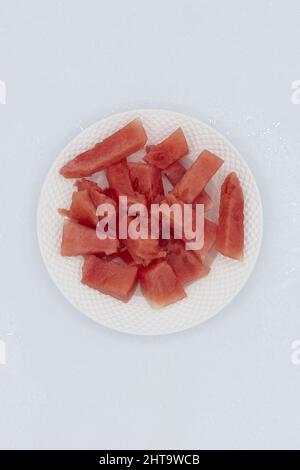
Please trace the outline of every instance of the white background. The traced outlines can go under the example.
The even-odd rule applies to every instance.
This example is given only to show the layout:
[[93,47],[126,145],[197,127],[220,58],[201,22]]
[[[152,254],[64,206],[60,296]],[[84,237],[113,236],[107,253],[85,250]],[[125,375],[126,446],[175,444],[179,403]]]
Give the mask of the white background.
[[[183,448],[192,449],[235,448],[299,448],[300,436],[300,366],[292,363],[292,342],[300,338],[299,270],[300,266],[300,159],[300,105],[291,104],[292,82],[300,78],[300,1],[208,0],[46,0],[0,0],[0,78],[7,86],[6,105],[0,105],[1,212],[0,225],[1,268],[0,273],[0,339],[6,342],[7,364],[0,366],[0,448]],[[265,223],[262,251],[254,272],[247,285],[230,306],[206,324],[185,332],[165,337],[135,337],[108,330],[93,323],[69,305],[51,282],[40,257],[35,228],[37,203],[43,180],[55,156],[81,129],[114,112],[144,107],[164,108],[189,114],[205,121],[227,136],[243,155],[255,176],[262,195]]]

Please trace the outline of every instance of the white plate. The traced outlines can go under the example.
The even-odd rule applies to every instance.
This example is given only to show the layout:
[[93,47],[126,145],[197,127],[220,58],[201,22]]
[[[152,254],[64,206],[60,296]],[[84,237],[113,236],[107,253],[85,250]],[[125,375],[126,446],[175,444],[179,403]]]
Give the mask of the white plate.
[[[194,326],[207,320],[216,314],[236,296],[247,280],[253,268],[260,249],[262,234],[262,209],[260,195],[253,176],[247,165],[238,152],[222,135],[204,123],[188,116],[164,110],[137,110],[114,115],[98,122],[83,131],[69,143],[56,159],[45,180],[40,197],[37,218],[38,237],[41,251],[46,267],[53,281],[69,301],[80,311],[100,324],[126,333],[152,335],[174,333]],[[177,303],[160,310],[153,310],[138,291],[127,305],[121,302],[87,287],[80,283],[82,261],[81,257],[68,258],[60,256],[60,247],[63,219],[57,212],[57,207],[69,207],[74,181],[65,179],[59,174],[59,170],[67,161],[109,135],[135,117],[141,117],[147,133],[149,143],[155,143],[160,141],[178,127],[182,126],[191,150],[187,160],[193,161],[205,147],[224,159],[224,164],[215,176],[210,187],[210,192],[215,192],[214,187],[219,189],[224,177],[232,170],[238,174],[244,191],[245,201],[245,256],[242,262],[230,260],[218,254],[207,277],[195,282],[187,288],[187,298]],[[93,176],[95,180],[103,183],[103,172]],[[133,158],[140,157],[144,152],[140,151]]]

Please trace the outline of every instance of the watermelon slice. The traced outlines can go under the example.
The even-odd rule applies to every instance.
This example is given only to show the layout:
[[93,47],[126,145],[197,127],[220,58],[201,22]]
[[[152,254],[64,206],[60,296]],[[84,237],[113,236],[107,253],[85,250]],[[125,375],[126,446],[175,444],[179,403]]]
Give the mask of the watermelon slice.
[[136,193],[133,188],[132,183],[130,178],[129,169],[126,161],[123,161],[117,164],[116,164],[109,167],[106,172],[108,181],[110,185],[111,192],[118,203],[118,196],[127,196],[127,200],[128,206],[135,203],[140,203],[146,205],[146,200],[144,195]]
[[116,239],[111,239],[101,240],[97,237],[95,229],[81,225],[76,222],[71,220],[64,221],[61,249],[61,256],[74,256],[92,254],[103,253],[107,255],[117,252],[119,247],[119,241]]
[[146,151],[146,155],[144,158],[145,161],[161,169],[165,169],[178,160],[182,157],[188,154],[189,149],[183,132],[181,128],[179,128],[175,131],[159,144],[147,146]]
[[70,217],[76,221],[80,224],[85,225],[91,227],[95,227],[98,221],[98,217],[96,216],[96,212],[95,207],[92,201],[88,190],[81,190],[83,191],[73,192],[72,196],[72,200],[70,210]]
[[178,198],[187,203],[192,203],[205,187],[209,181],[220,167],[224,163],[222,159],[205,149],[198,157],[196,161],[192,165],[186,172],[178,183],[174,186],[173,192]]
[[146,267],[140,269],[139,276],[142,292],[153,308],[158,308],[163,307],[180,300],[186,297],[186,294],[181,283],[178,279],[170,265],[165,261],[157,261]]
[[129,266],[124,264],[120,264],[113,261],[109,261],[99,258],[96,256],[91,255],[85,257],[82,272],[82,283],[103,293],[114,297],[124,302],[128,302],[130,299],[137,285],[137,276],[138,268],[134,266]]
[[178,161],[175,161],[175,162],[163,170],[163,174],[166,176],[174,187],[186,172],[186,168]]
[[238,260],[243,257],[244,247],[244,198],[243,191],[236,173],[232,172],[225,179],[222,185],[221,190],[219,218],[219,225],[217,233],[217,250],[225,256]]
[[182,285],[195,281],[195,280],[205,276],[210,272],[210,268],[204,264],[202,262],[192,251],[186,251],[183,242],[173,240],[169,242],[167,260],[170,265],[178,278]]
[[126,158],[130,155],[141,149],[145,146],[147,140],[147,136],[140,119],[136,119],[124,127],[94,146],[94,147],[82,153],[62,167],[60,173],[67,178],[77,178],[89,176],[114,164]]
[[124,195],[131,196],[135,196],[135,191],[134,191],[130,177],[128,166],[126,161],[124,160],[107,168],[106,173],[107,177],[110,187],[114,189],[118,196]]
[[[186,168],[179,162],[175,162],[163,171],[163,172],[169,180],[174,187],[177,184],[186,172]],[[199,204],[204,204],[204,211],[206,212],[212,209],[213,205],[213,201],[207,192],[203,189],[199,195],[195,199],[192,203]]]
[[154,201],[158,195],[162,195],[164,191],[161,175],[161,171],[157,168],[149,164],[137,163],[130,162],[128,165],[131,180],[133,188],[136,192],[145,195],[147,199],[150,203]]
[[[73,192],[71,206],[69,210],[65,209],[57,209],[60,215],[68,217],[74,220],[83,225],[91,227],[95,227],[98,221],[98,217],[96,215],[96,210],[92,200],[90,196],[90,190],[85,189],[77,192]],[[96,190],[97,194],[101,194]]]

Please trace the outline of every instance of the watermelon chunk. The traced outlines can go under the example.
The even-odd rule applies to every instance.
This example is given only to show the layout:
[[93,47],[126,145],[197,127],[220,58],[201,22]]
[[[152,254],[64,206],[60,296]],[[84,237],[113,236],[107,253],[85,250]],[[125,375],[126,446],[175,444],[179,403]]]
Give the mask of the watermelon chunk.
[[219,218],[219,224],[217,234],[217,250],[225,256],[238,260],[243,257],[244,247],[244,198],[243,191],[236,173],[232,172],[225,179],[222,185],[221,190]]
[[153,263],[147,267],[139,269],[139,276],[142,292],[153,308],[158,308],[166,306],[182,299],[186,297],[186,294],[182,285],[178,279],[170,265],[165,261],[152,262]]
[[184,156],[188,154],[189,149],[183,132],[181,128],[179,128],[175,131],[159,144],[147,146],[146,151],[146,155],[144,158],[145,161],[161,169],[165,169],[178,160]]
[[96,215],[96,209],[90,196],[90,191],[96,191],[98,194],[103,195],[94,189],[90,190],[85,189],[77,192],[73,192],[71,206],[69,210],[65,209],[57,209],[60,215],[68,217],[74,220],[83,225],[91,227],[95,227],[97,225],[98,219]]
[[76,220],[79,224],[86,225],[90,227],[95,227],[98,222],[98,217],[96,216],[96,212],[95,207],[92,201],[88,190],[81,190],[83,191],[73,192],[72,196],[72,200],[70,210],[70,217],[74,220]]
[[[106,170],[107,178],[109,182],[110,186],[111,194],[114,194],[114,198],[118,201],[119,196],[127,196],[127,200],[128,206],[135,203],[140,203],[146,205],[146,200],[144,195],[136,193],[133,188],[132,183],[130,177],[129,170],[126,160],[119,163],[114,165],[113,165]],[[110,194],[107,191],[106,194]]]
[[186,169],[179,161],[175,161],[175,162],[163,170],[163,175],[164,173],[173,186],[177,184],[185,173],[186,173]]
[[194,254],[193,251],[186,251],[183,243],[180,241],[171,240],[168,246],[169,251],[167,256],[167,260],[170,265],[171,266],[180,282],[184,285],[205,276],[209,273],[210,269],[209,267],[202,263],[201,259]]
[[103,253],[107,255],[117,252],[119,247],[119,241],[116,239],[111,239],[101,240],[97,237],[95,229],[81,225],[76,222],[71,220],[64,221],[61,249],[61,256],[74,256],[92,254]]
[[[174,187],[177,184],[186,172],[186,168],[179,162],[175,162],[163,171],[163,172],[169,180]],[[199,204],[204,204],[204,211],[206,212],[212,209],[213,205],[213,201],[207,192],[203,189],[199,195],[195,199],[192,203]]]
[[209,181],[220,167],[224,163],[222,159],[207,150],[204,150],[175,186],[173,192],[178,198],[187,203],[192,203],[205,187]]
[[161,171],[157,168],[149,164],[137,163],[130,162],[128,165],[131,180],[133,188],[136,192],[145,195],[147,199],[150,203],[154,201],[157,196],[164,194],[164,190],[161,175]]
[[132,183],[130,178],[129,169],[126,160],[115,164],[106,169],[106,173],[107,177],[110,187],[114,189],[118,196],[124,195],[131,196],[135,196],[135,192],[133,188]]
[[85,257],[82,272],[82,283],[92,288],[96,289],[104,294],[112,296],[124,302],[128,302],[130,299],[137,285],[137,275],[138,269],[134,266],[129,266],[124,264],[120,264],[113,261],[108,261],[91,255]]
[[150,239],[152,238],[146,239],[139,238],[137,239],[128,238],[125,240],[123,240],[124,244],[135,263],[139,265],[148,265],[152,260],[160,258],[164,258],[166,256],[166,252],[160,247],[159,240],[155,239]]
[[97,144],[92,148],[82,153],[62,167],[60,173],[67,178],[77,178],[89,176],[114,164],[126,158],[130,155],[141,149],[145,146],[147,140],[147,136],[140,119],[136,119],[117,131],[113,134]]

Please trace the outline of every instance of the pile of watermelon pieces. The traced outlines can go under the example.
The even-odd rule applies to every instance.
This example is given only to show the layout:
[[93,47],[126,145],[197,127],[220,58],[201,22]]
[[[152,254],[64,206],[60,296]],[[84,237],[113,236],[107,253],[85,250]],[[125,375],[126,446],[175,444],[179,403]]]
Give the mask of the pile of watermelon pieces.
[[[227,175],[221,187],[220,198],[219,220],[217,224],[205,217],[204,224],[204,244],[201,250],[186,250],[184,242],[173,238],[169,240],[157,239],[121,239],[115,238],[99,239],[96,233],[96,228],[99,218],[96,214],[97,206],[108,202],[118,208],[118,196],[127,196],[129,204],[140,202],[147,205],[158,202],[204,204],[204,212],[209,211],[215,203],[206,191],[207,184],[223,164],[223,160],[208,150],[203,151],[188,169],[179,161],[189,153],[189,147],[183,131],[180,127],[158,144],[147,145],[147,134],[140,119],[135,119],[111,135],[65,164],[60,171],[63,177],[76,179],[70,209],[59,209],[59,213],[65,217],[61,246],[61,256],[83,256],[82,283],[103,293],[114,297],[124,302],[129,302],[139,282],[143,294],[152,307],[159,308],[186,298],[185,285],[208,275],[211,268],[206,258],[214,248],[224,256],[237,260],[242,260],[244,249],[244,196],[238,177],[234,172]],[[105,171],[109,186],[103,189],[94,181],[86,178],[100,171]],[[142,162],[126,161],[129,156],[142,149],[146,150]],[[163,180],[165,177],[172,184],[172,190],[165,194]]]

